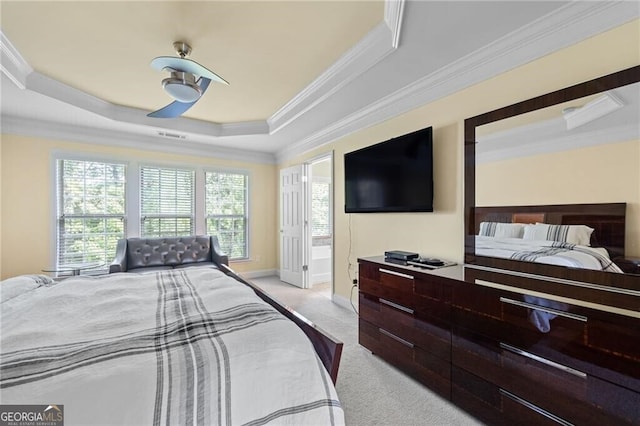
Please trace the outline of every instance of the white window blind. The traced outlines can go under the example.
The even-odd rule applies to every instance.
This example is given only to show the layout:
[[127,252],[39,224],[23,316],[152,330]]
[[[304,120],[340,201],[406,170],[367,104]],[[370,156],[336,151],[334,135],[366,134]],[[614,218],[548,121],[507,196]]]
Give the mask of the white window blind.
[[189,235],[194,234],[194,191],[195,171],[186,169],[153,167],[143,166],[140,170],[140,195],[141,217],[141,237],[163,237]]
[[312,237],[326,237],[331,236],[331,217],[330,182],[313,181],[312,184],[312,205],[311,209],[312,213]]
[[108,265],[115,256],[117,240],[125,237],[126,215],[125,197],[126,177],[126,168],[124,164],[90,161],[58,159],[56,172],[57,178],[57,238],[56,251],[57,267],[62,269],[66,266],[92,262]]
[[243,173],[216,172],[205,172],[205,204],[207,233],[218,237],[222,250],[232,259],[242,259],[248,257],[248,210],[247,206],[248,194],[248,175]]

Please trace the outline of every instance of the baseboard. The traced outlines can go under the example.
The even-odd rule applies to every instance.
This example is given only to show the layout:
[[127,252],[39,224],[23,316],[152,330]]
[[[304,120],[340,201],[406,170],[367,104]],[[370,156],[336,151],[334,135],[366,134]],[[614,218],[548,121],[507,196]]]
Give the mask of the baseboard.
[[278,271],[274,269],[270,269],[266,270],[260,270],[241,272],[237,272],[238,274],[244,278],[249,279],[250,279],[273,276],[279,276]]
[[326,273],[318,274],[314,274],[312,277],[312,283],[315,284],[329,282],[331,281],[331,274],[332,273],[328,272]]
[[[332,302],[340,306],[349,310],[353,311],[353,307],[351,304],[349,299],[339,295],[333,293],[332,298]],[[354,304],[357,310],[358,307],[358,303],[357,299],[353,299],[353,306]]]

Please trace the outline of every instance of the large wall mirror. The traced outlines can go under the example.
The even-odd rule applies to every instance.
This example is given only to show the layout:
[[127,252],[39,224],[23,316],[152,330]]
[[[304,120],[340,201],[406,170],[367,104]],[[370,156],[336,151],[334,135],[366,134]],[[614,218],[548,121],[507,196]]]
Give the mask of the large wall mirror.
[[469,264],[631,289],[640,290],[640,66],[631,68],[493,111],[465,120],[465,263]]

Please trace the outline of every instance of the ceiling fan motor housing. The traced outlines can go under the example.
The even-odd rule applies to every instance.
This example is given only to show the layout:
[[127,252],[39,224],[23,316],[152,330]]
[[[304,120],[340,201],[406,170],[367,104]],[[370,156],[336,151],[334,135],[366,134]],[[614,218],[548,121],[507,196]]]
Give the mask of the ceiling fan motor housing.
[[198,100],[202,94],[201,88],[196,82],[195,76],[189,73],[178,71],[172,71],[170,78],[163,79],[162,84],[164,90],[172,97],[178,101],[188,103]]

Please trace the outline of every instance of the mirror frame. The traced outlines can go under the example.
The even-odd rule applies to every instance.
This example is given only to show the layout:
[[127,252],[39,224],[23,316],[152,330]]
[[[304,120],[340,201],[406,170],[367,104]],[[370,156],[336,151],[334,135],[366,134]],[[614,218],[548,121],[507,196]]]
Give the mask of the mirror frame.
[[475,255],[475,194],[475,171],[476,127],[533,111],[635,83],[640,82],[640,65],[520,102],[466,119],[464,123],[465,142],[464,151],[464,194],[465,252],[464,261],[466,265],[491,268],[541,276],[545,276],[574,281],[591,283],[640,291],[640,275],[615,273],[575,268]]

